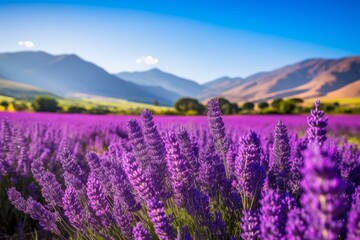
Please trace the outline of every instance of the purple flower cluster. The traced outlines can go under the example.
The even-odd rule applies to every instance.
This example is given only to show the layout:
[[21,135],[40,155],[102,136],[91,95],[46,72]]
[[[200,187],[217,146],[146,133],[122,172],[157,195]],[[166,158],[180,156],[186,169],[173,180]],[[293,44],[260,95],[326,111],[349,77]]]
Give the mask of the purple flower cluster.
[[309,128],[307,132],[308,134],[308,138],[310,142],[315,142],[321,145],[325,142],[327,138],[326,133],[327,135],[326,125],[327,127],[328,118],[324,116],[324,111],[320,110],[320,101],[318,98],[315,103],[315,109],[311,109],[311,116],[308,117],[308,122]]

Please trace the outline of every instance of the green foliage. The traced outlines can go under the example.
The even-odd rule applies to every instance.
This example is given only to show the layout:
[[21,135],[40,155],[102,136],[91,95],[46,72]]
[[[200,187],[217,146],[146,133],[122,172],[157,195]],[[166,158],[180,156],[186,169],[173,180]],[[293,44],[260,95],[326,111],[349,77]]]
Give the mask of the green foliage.
[[280,103],[284,100],[281,98],[277,99],[274,99],[271,103],[272,108],[276,109],[277,110],[281,109],[280,108]]
[[268,108],[269,106],[270,105],[266,102],[259,102],[258,104],[258,108],[262,110]]
[[4,100],[0,102],[0,105],[4,107],[6,111],[8,109],[9,105],[8,101]]
[[12,102],[13,108],[17,111],[24,111],[28,110],[28,107],[26,103],[21,101],[14,101]]
[[156,99],[154,99],[154,104],[153,102],[154,106],[159,106],[160,105],[158,100]]
[[283,113],[290,114],[294,112],[296,108],[296,104],[292,101],[291,100],[287,100],[285,101],[281,101],[280,104],[279,109],[281,113]]
[[178,99],[174,105],[175,109],[181,113],[185,113],[191,110],[196,112],[198,114],[204,114],[205,112],[205,108],[197,99],[189,98],[180,98],[179,101]]
[[304,100],[300,98],[292,98],[288,100],[296,104],[299,104],[304,102]]
[[219,102],[222,113],[225,115],[237,114],[239,112],[239,108],[237,104],[236,103],[232,103],[226,99],[224,98],[219,98]]
[[88,111],[84,108],[79,106],[70,106],[67,111],[69,113],[85,113]]
[[37,112],[56,112],[60,109],[58,105],[58,101],[55,98],[47,96],[37,96],[32,104],[33,109]]
[[242,107],[246,110],[251,111],[254,109],[254,103],[250,102],[245,102]]

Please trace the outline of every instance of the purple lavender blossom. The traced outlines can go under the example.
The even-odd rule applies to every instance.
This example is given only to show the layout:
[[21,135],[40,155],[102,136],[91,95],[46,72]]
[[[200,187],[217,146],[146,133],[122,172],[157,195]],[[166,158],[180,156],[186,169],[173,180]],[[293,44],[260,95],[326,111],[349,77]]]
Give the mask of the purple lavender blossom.
[[141,222],[138,222],[134,228],[133,229],[133,234],[134,240],[152,240],[152,238],[150,234],[145,228],[142,224]]
[[154,225],[155,231],[161,240],[170,240],[175,238],[175,234],[170,222],[169,219],[165,213],[165,210],[162,202],[153,198],[153,199],[147,202],[148,208],[148,213],[150,218]]
[[286,233],[287,231],[286,239],[293,240],[303,240],[305,235],[306,230],[308,226],[307,226],[305,218],[305,213],[303,209],[298,208],[294,208],[289,211],[288,216],[288,220],[286,226]]
[[71,186],[75,188],[77,190],[81,190],[85,189],[86,179],[84,171],[81,168],[75,161],[75,158],[72,156],[70,151],[64,148],[60,155],[60,159],[62,166],[64,170],[64,177],[66,186]]
[[290,161],[291,159],[291,167],[289,183],[289,188],[292,193],[294,196],[298,196],[300,193],[300,183],[302,178],[302,174],[301,171],[303,167],[304,163],[303,155],[302,153],[307,147],[307,138],[303,139],[299,139],[295,138],[296,139],[293,139],[292,147],[293,145]]
[[149,200],[153,198],[155,194],[149,184],[142,169],[141,169],[134,156],[130,153],[129,153],[125,155],[124,162],[125,171],[131,184],[136,191],[143,200],[145,201]]
[[44,162],[48,159],[50,154],[50,150],[49,149],[45,149],[40,156],[40,157],[34,159],[32,163],[31,164],[31,169],[34,179],[38,182],[40,182],[43,175],[45,171],[44,164]]
[[42,195],[48,204],[48,205],[53,206],[58,206],[62,207],[62,198],[64,194],[64,191],[63,191],[60,183],[58,183],[54,174],[50,172],[47,171],[43,173],[43,175],[38,183],[42,187],[41,189]]
[[99,181],[102,185],[107,195],[111,195],[111,183],[109,177],[109,175],[103,165],[107,164],[107,159],[100,159],[98,155],[94,152],[89,152],[87,155],[87,159],[90,169],[93,174]]
[[221,116],[221,111],[219,101],[218,99],[213,99],[208,102],[208,115],[207,113],[210,132],[216,144],[217,148],[220,152],[226,152],[228,148],[227,143],[225,136],[225,130],[224,123]]
[[24,212],[26,211],[26,207],[27,205],[26,200],[22,197],[21,193],[17,191],[14,187],[13,187],[9,189],[7,193],[8,193],[8,197],[10,202],[14,205],[16,209],[22,212]]
[[151,161],[148,151],[146,143],[140,126],[137,120],[129,120],[127,123],[128,134],[129,138],[133,151],[133,153],[136,159],[142,168],[142,169],[146,170]]
[[345,210],[343,194],[345,191],[345,184],[339,175],[339,171],[336,166],[332,161],[329,156],[322,156],[317,145],[311,145],[309,149],[305,154],[305,159],[303,171],[302,170],[304,176],[301,185],[304,192],[301,198],[301,202],[306,214],[306,220],[308,225],[307,234],[308,237],[318,239],[335,239],[339,234],[342,227],[341,217]]
[[191,240],[193,239],[190,234],[188,226],[182,226],[184,227],[179,228],[181,227],[178,228],[178,233],[176,239],[177,240]]
[[119,162],[115,161],[109,178],[113,185],[114,195],[114,199],[118,198],[121,199],[126,206],[129,211],[138,211],[141,207],[140,203],[136,200],[134,195],[132,192],[131,186],[126,174]]
[[290,157],[291,151],[288,134],[287,133],[287,129],[285,125],[279,120],[275,127],[274,141],[273,150],[273,159],[270,170],[269,175],[269,184],[272,189],[277,189],[281,192],[285,192],[285,191],[289,190],[289,179],[291,167]]
[[251,202],[255,203],[259,196],[260,190],[264,184],[265,174],[263,166],[261,164],[262,153],[260,140],[258,136],[255,132],[251,131],[250,133],[243,137],[240,141],[240,150],[235,162],[235,178],[233,182],[233,186],[237,189],[242,197],[245,206],[242,206],[246,209],[250,209],[252,205]]
[[166,179],[168,174],[167,167],[166,156],[165,145],[159,132],[153,120],[153,117],[150,111],[146,109],[141,113],[141,117],[143,128],[144,137],[147,144],[147,149],[150,159],[151,163],[149,167],[153,168],[152,169],[150,176],[154,190],[159,193],[159,195],[164,197],[168,195],[165,190],[166,188]]
[[189,165],[185,158],[181,153],[180,147],[174,132],[170,132],[167,137],[167,142],[166,147],[167,153],[167,161],[169,168],[171,176],[171,182],[174,194],[174,199],[176,206],[181,207],[185,207],[186,203],[186,199],[188,198],[189,194],[189,190],[194,187],[194,180],[192,177],[191,170]]
[[118,198],[117,197],[114,201],[113,213],[113,217],[116,223],[117,227],[119,227],[121,231],[122,235],[123,235],[128,239],[132,239],[133,233],[132,235],[133,228],[132,224],[133,220],[132,216],[129,212],[125,210],[125,206],[122,204],[120,199]]
[[273,189],[269,189],[264,192],[260,203],[261,207],[260,211],[261,211],[260,221],[261,237],[263,239],[267,239],[271,240],[280,239],[285,236],[286,231],[285,230],[287,218],[288,208],[288,204],[285,198]]
[[80,203],[79,195],[77,191],[71,186],[69,186],[65,191],[65,193],[63,197],[63,207],[65,216],[66,216],[73,227],[79,230],[83,230],[84,228],[85,218],[84,211]]
[[210,132],[215,144],[217,149],[221,154],[226,175],[227,179],[229,176],[229,172],[227,168],[226,157],[226,153],[228,149],[229,145],[228,146],[228,141],[226,138],[224,123],[222,119],[221,113],[220,104],[218,99],[213,99],[208,102],[208,112],[207,114]]
[[350,211],[349,212],[348,216],[347,235],[347,239],[349,240],[353,240],[360,239],[360,187],[357,187],[354,194],[353,195],[353,199]]
[[219,192],[221,188],[224,184],[226,180],[224,165],[219,155],[215,149],[215,146],[211,140],[205,147],[200,154],[199,159],[200,165],[199,172],[197,180],[200,187],[203,192],[207,194],[211,197],[215,196],[217,192]]
[[176,133],[178,140],[181,152],[183,154],[190,166],[193,174],[195,175],[198,173],[199,165],[200,165],[197,159],[192,142],[190,137],[188,133],[184,127],[179,127]]
[[101,221],[104,226],[109,226],[109,205],[104,193],[103,187],[93,173],[90,173],[87,184],[87,194],[90,206],[94,211],[96,215]]
[[43,230],[49,231],[56,234],[60,234],[60,232],[56,224],[57,214],[53,213],[46,209],[46,208],[36,201],[29,197],[27,200],[27,205],[25,213],[29,214],[30,215],[32,219],[39,221],[39,224],[45,229]]
[[242,211],[243,215],[241,219],[241,227],[242,231],[241,235],[242,239],[247,240],[255,240],[260,238],[260,215],[258,210],[244,210]]
[[192,196],[188,199],[186,208],[190,215],[192,215],[199,225],[202,226],[210,227],[211,221],[210,222],[211,216],[210,207],[209,202],[210,204],[210,198],[206,195],[194,188],[189,195]]
[[327,127],[328,118],[324,116],[324,111],[320,110],[320,101],[318,98],[315,103],[315,109],[311,109],[311,116],[309,116],[307,120],[308,122],[309,127],[307,132],[308,134],[308,138],[310,142],[315,142],[320,145],[321,145],[325,142],[327,138],[326,133],[327,135],[326,125]]
[[211,232],[215,239],[225,239],[226,231],[226,225],[224,221],[222,219],[222,215],[220,211],[216,211],[215,214],[215,219],[212,223],[210,228],[210,232]]

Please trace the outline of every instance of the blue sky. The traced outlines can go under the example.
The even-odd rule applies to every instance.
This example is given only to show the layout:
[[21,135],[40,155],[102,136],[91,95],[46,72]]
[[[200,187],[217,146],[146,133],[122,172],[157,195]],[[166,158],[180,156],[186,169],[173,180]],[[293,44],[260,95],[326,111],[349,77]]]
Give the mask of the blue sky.
[[123,71],[141,71],[155,67],[200,82],[205,82],[225,75],[245,77],[256,72],[272,70],[276,68],[309,58],[319,57],[324,58],[336,58],[353,55],[360,55],[360,30],[359,23],[360,1],[340,0],[314,1],[302,0],[235,1],[169,0],[153,1],[149,0],[105,1],[96,0],[80,1],[12,1],[0,0],[0,52],[9,52],[27,50],[42,50],[53,54],[74,53],[87,60],[95,63],[112,73]]

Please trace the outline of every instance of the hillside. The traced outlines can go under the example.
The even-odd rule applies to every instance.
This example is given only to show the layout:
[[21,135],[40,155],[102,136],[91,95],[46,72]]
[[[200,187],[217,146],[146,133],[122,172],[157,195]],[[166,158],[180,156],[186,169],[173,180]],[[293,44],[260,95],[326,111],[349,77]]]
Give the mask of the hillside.
[[81,93],[123,99],[138,102],[153,103],[155,99],[165,105],[172,105],[173,101],[148,91],[142,87],[114,76],[106,72],[106,71],[94,64],[86,61],[75,55],[51,55],[44,52],[32,52],[27,52],[5,53],[0,54],[0,75],[15,82],[23,83],[38,87],[62,96],[63,95],[74,93]]
[[[337,91],[337,98],[347,97],[347,92],[338,90],[348,85],[360,80],[360,57],[349,57],[335,60],[317,59],[312,59],[284,67],[273,71],[250,76],[236,86],[229,90],[223,91],[219,95],[228,99],[234,102],[255,101],[268,100],[276,98],[297,97],[306,99],[309,98],[330,96],[332,92]],[[355,97],[359,97],[355,91],[354,93]]]
[[156,68],[150,70],[141,72],[122,72],[115,75],[128,81],[141,85],[155,86],[159,86],[165,89],[176,93],[181,96],[194,97],[198,96],[202,90],[204,88],[196,82],[192,80],[185,79],[169,73],[164,72]]
[[40,95],[55,96],[55,95],[43,89],[35,87],[25,84],[19,83],[5,79],[4,79],[0,77],[0,95],[5,96],[11,97],[16,99],[27,100],[35,98],[35,97]]

